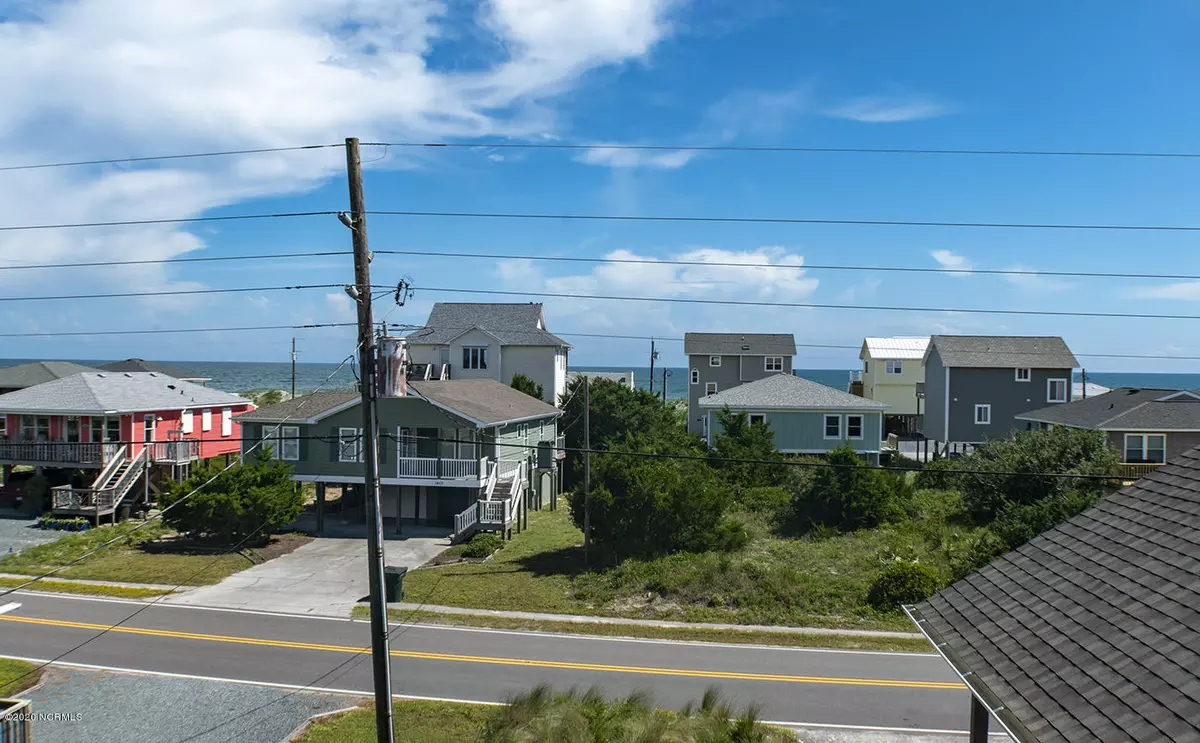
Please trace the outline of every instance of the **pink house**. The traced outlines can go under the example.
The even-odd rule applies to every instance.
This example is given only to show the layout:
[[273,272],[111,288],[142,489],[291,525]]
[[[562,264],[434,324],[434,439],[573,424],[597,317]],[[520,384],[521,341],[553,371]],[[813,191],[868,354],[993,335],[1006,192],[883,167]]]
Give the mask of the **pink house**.
[[100,372],[85,372],[0,395],[0,466],[24,465],[68,469],[100,470],[91,488],[55,492],[55,511],[93,514],[114,509],[142,473],[156,466],[181,467],[197,460],[241,452],[241,429],[234,416],[254,409],[252,402],[236,395],[152,372]]

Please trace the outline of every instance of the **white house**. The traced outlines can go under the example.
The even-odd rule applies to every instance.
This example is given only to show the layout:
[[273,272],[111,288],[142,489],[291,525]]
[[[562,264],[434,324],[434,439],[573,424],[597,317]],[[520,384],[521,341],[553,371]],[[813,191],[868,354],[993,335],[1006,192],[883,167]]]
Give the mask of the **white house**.
[[925,372],[922,360],[929,342],[929,337],[866,337],[860,352],[860,358],[863,362],[863,396],[888,405],[887,417],[893,428],[903,431],[915,430],[918,416],[924,413],[917,395],[917,385],[925,382]]
[[409,359],[414,367],[425,366],[431,379],[493,379],[509,385],[515,374],[522,373],[543,387],[545,401],[555,405],[566,388],[569,344],[547,330],[542,303],[435,303],[425,326],[407,336]]

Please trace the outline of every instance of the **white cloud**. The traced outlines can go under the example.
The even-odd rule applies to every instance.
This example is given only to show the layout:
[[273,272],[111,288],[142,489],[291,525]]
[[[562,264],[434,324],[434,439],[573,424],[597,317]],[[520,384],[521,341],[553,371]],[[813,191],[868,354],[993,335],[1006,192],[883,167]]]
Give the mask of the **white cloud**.
[[684,150],[649,150],[621,149],[617,147],[593,147],[584,151],[575,158],[577,162],[616,168],[637,168],[642,167],[672,170],[680,168],[693,159],[695,152]]
[[[941,249],[930,252],[931,257],[944,268],[962,272],[968,272],[973,270],[973,264],[964,256],[956,254],[949,250]],[[967,273],[955,273],[949,275],[963,276]]]
[[333,321],[338,322],[354,322],[357,318],[357,309],[353,299],[349,295],[344,292],[330,292],[325,295],[325,302],[327,310]]
[[825,110],[827,116],[852,120],[867,123],[894,123],[934,118],[953,113],[953,109],[950,105],[928,96],[909,95],[873,95],[853,98]]
[[[1024,291],[1036,293],[1049,293],[1068,290],[1074,285],[1058,278],[1039,275],[1035,273],[1018,273],[1016,274],[1005,274],[1004,278],[1011,284]],[[1036,270],[1021,264],[1017,264],[1004,268],[1008,271],[1029,272]]]
[[1200,301],[1200,281],[1186,281],[1165,284],[1136,286],[1125,293],[1128,298],[1191,301]]

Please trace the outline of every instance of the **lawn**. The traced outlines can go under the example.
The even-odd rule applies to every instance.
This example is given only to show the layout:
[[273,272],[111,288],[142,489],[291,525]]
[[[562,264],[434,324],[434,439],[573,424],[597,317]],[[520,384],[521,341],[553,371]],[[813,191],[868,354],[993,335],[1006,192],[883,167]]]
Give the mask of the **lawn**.
[[173,585],[208,585],[217,583],[230,575],[303,544],[309,538],[292,535],[273,537],[272,542],[263,548],[245,549],[235,553],[210,548],[176,547],[171,542],[172,532],[160,522],[154,522],[134,531],[140,522],[128,521],[112,526],[105,526],[65,535],[56,541],[31,547],[0,559],[0,572],[36,575],[66,564],[119,535],[127,534],[125,538],[74,565],[54,574],[56,578]]
[[0,657],[0,698],[12,696],[34,685],[40,680],[41,670],[35,670],[35,665],[28,662]]
[[745,516],[753,540],[746,549],[735,553],[677,554],[650,560],[628,560],[608,570],[584,570],[581,532],[572,525],[567,508],[531,513],[529,531],[517,536],[487,562],[420,569],[409,573],[405,581],[406,600],[410,602],[492,609],[732,623],[914,631],[902,613],[880,614],[866,605],[867,590],[881,567],[894,558],[917,559],[944,573],[952,552],[974,528],[952,522],[957,494],[939,491],[919,491],[916,498],[917,517],[907,522],[823,538],[789,538],[776,535],[761,520]]
[[[483,705],[413,700],[393,703],[395,739],[398,743],[455,743],[480,739],[491,708]],[[334,715],[312,725],[293,741],[297,743],[337,743],[372,742],[376,741],[374,707],[368,705],[352,711]]]
[[[113,586],[101,584],[91,584],[43,579],[22,590],[27,590],[88,595],[99,595],[138,599],[158,597],[171,592],[168,590],[128,586]],[[23,578],[0,577],[0,589],[11,589],[23,584],[29,579]]]

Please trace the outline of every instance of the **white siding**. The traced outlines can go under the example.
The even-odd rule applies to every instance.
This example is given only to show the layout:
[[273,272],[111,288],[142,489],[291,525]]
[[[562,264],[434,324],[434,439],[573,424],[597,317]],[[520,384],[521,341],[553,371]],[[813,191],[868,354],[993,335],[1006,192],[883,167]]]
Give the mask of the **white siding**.
[[560,354],[557,348],[550,346],[506,346],[503,351],[502,383],[510,384],[514,374],[521,373],[542,385],[546,402],[554,404],[556,394],[565,388],[565,370],[560,372],[558,358]]
[[[440,346],[434,345],[422,345],[411,344],[407,345],[410,362],[424,364],[440,364]],[[461,351],[460,353],[460,362],[461,360]],[[451,362],[453,365],[453,358]]]
[[[500,381],[508,381],[501,378],[501,374],[508,374],[502,367],[504,363],[500,346],[493,337],[479,330],[472,330],[455,339],[450,345],[449,361],[451,368],[451,379],[496,379]],[[463,346],[470,347],[487,347],[487,369],[463,369]],[[438,360],[435,353],[434,364]]]

